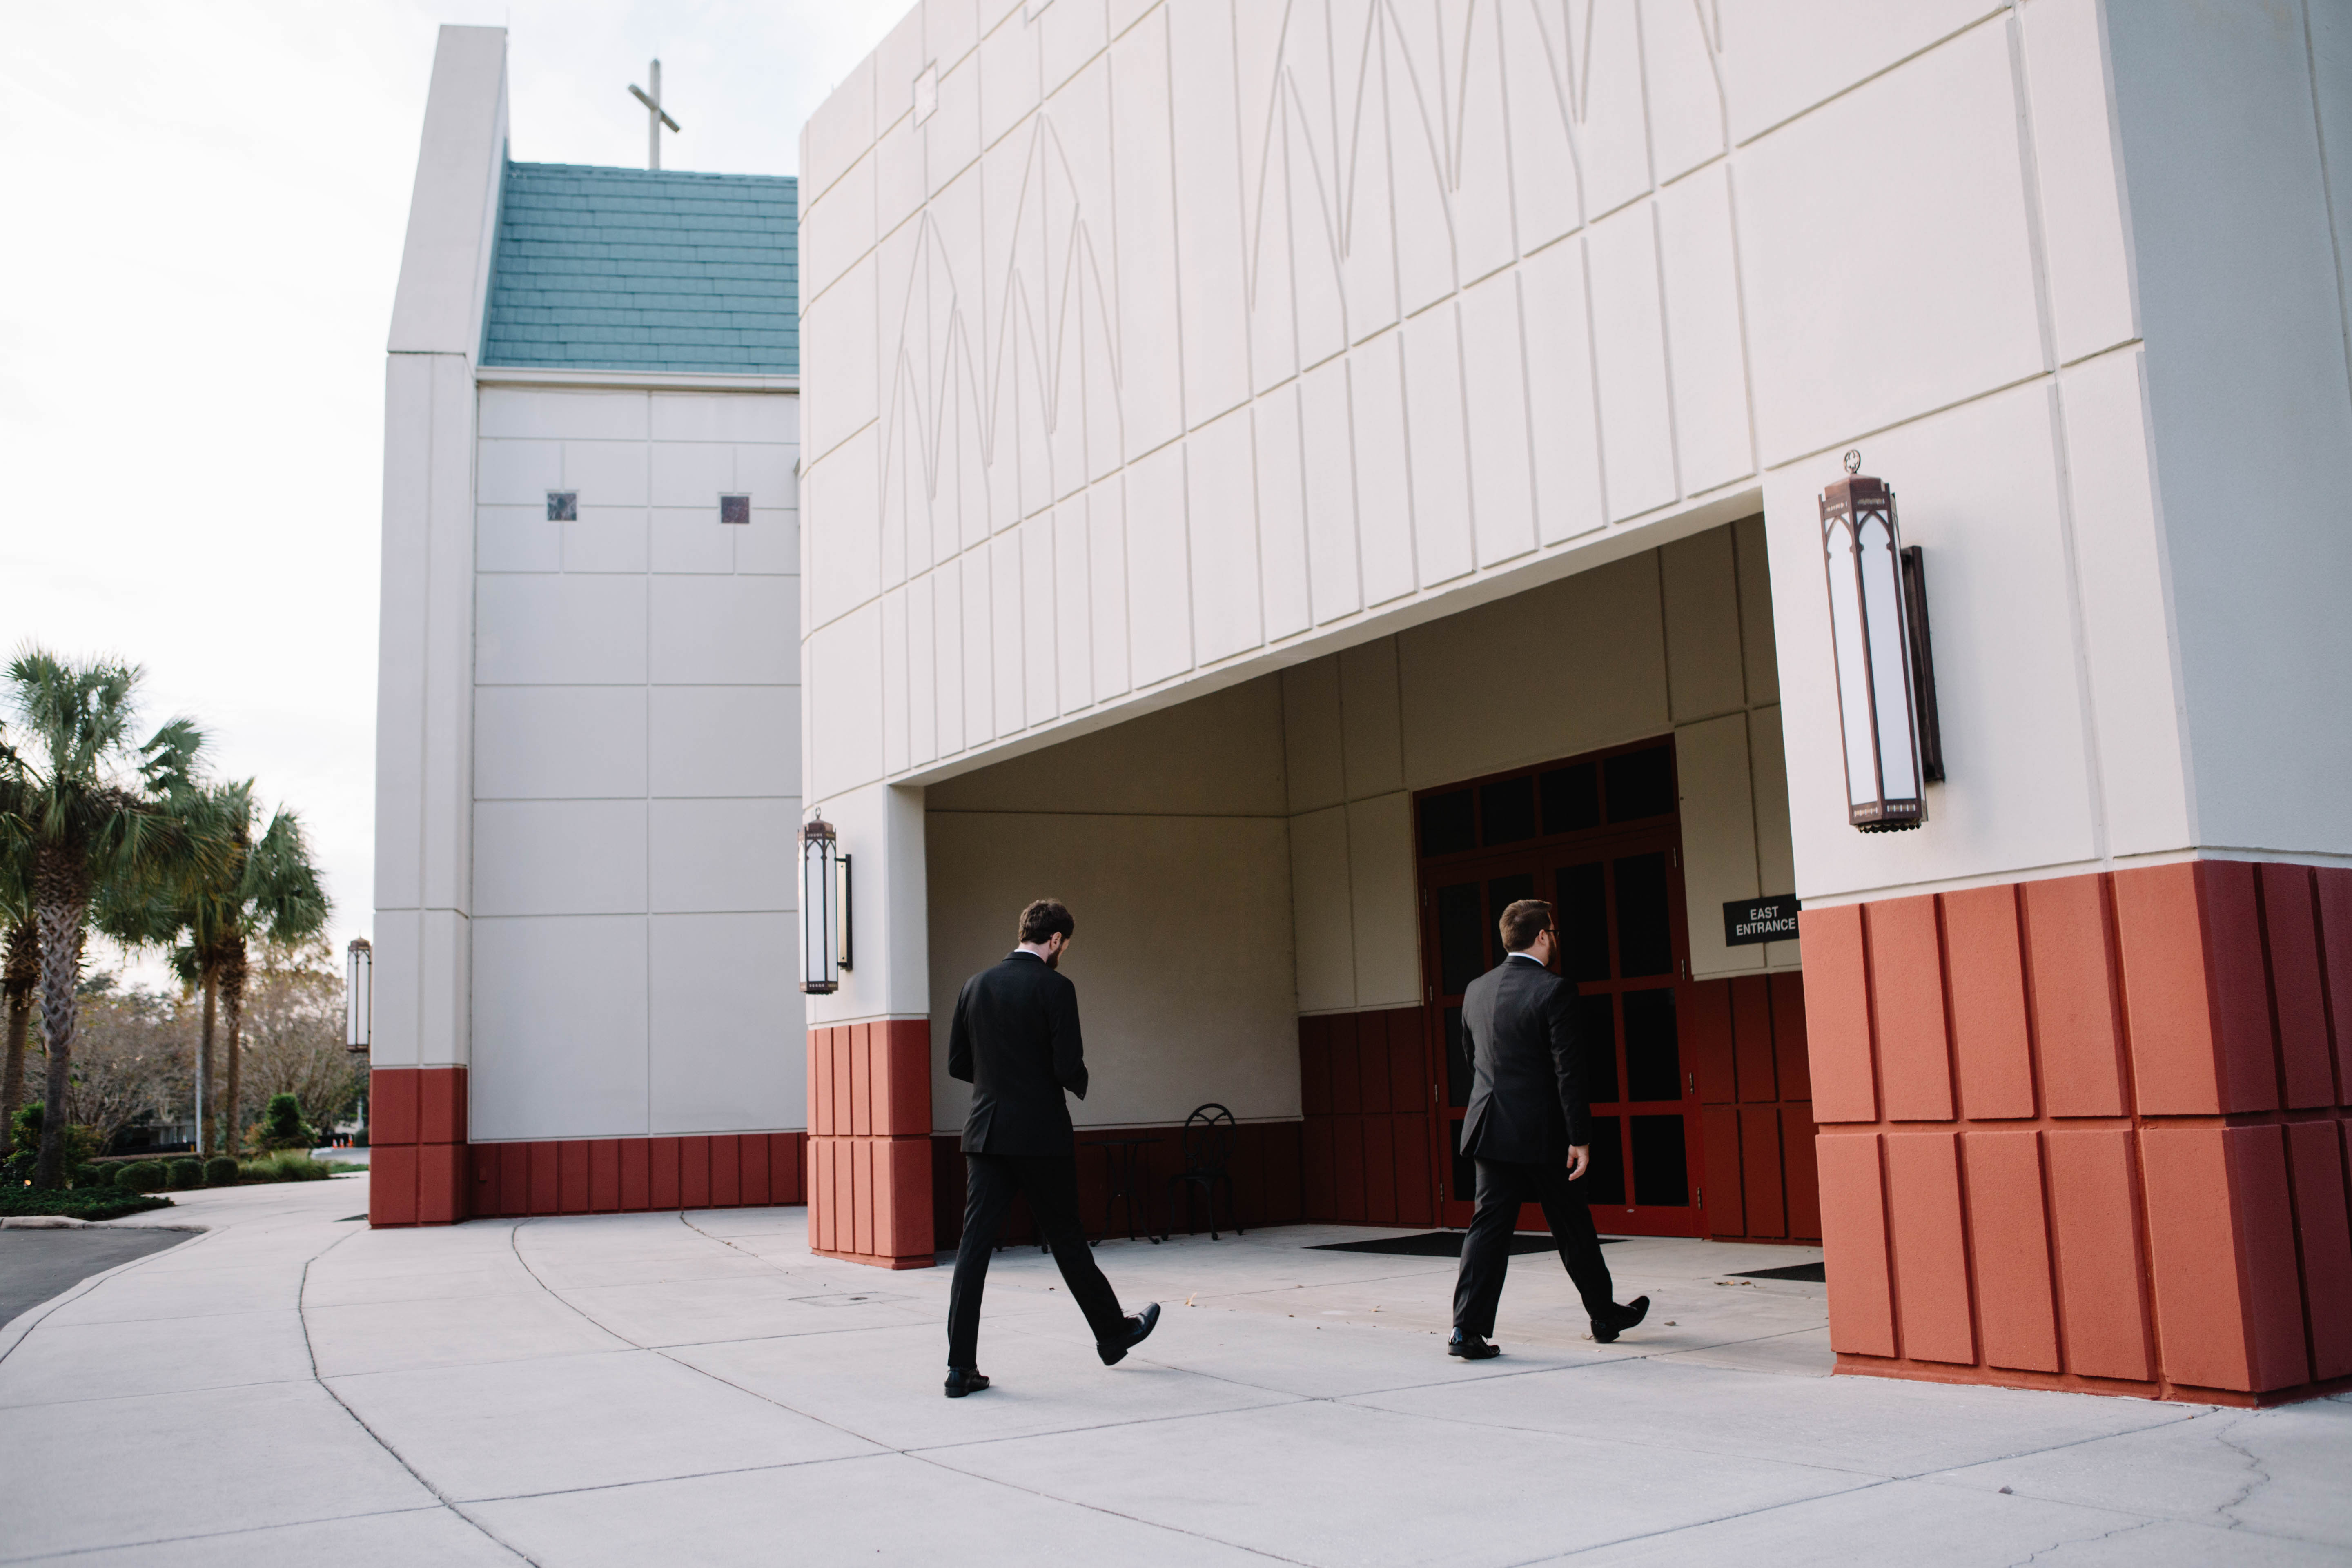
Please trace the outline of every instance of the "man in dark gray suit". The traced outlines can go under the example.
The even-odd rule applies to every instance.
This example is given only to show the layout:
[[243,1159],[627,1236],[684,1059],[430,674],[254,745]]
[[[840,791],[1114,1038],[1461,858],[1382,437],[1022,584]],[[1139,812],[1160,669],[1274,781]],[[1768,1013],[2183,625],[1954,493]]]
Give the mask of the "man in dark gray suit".
[[1115,1364],[1151,1332],[1160,1313],[1157,1303],[1127,1316],[1095,1262],[1079,1222],[1073,1128],[1063,1092],[1085,1098],[1087,1085],[1075,985],[1057,973],[1059,960],[1074,935],[1075,921],[1060,901],[1042,900],[1028,904],[1020,916],[1019,944],[1006,959],[968,979],[960,994],[950,1030],[950,1076],[974,1084],[973,1097],[961,1144],[967,1162],[967,1206],[950,1300],[948,1398],[961,1398],[991,1384],[976,1368],[976,1344],[984,1284],[992,1247],[1014,1194],[1023,1193],[1074,1300],[1085,1313],[1105,1365]]
[[1508,1244],[1522,1202],[1540,1202],[1567,1271],[1581,1296],[1596,1342],[1609,1343],[1643,1319],[1649,1305],[1646,1295],[1622,1306],[1614,1303],[1609,1270],[1578,1182],[1590,1163],[1590,1114],[1584,1088],[1574,985],[1549,971],[1558,938],[1552,909],[1540,900],[1521,900],[1505,909],[1498,923],[1507,955],[1502,964],[1471,983],[1465,995],[1461,1023],[1475,1079],[1462,1127],[1462,1149],[1474,1159],[1477,1173],[1476,1207],[1462,1250],[1449,1353],[1470,1361],[1493,1357],[1500,1349],[1489,1342],[1509,1258]]

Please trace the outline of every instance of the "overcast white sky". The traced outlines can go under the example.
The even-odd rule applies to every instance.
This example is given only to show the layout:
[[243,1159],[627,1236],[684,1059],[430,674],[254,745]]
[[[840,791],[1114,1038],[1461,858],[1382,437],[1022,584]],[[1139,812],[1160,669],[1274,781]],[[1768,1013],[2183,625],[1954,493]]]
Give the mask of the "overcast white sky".
[[520,160],[642,165],[646,117],[625,90],[656,55],[679,135],[665,137],[667,167],[728,172],[796,174],[799,130],[812,110],[908,8],[913,0],[682,0],[666,5],[603,0],[451,0],[438,6],[401,0],[215,0],[202,6],[138,0],[124,5],[9,5],[0,68],[0,652],[34,641],[63,655],[116,654],[146,668],[144,728],[184,711],[205,724],[220,773],[257,778],[262,797],[301,812],[330,880],[336,944],[369,931],[383,350],[437,25],[446,22],[509,26],[512,154]]

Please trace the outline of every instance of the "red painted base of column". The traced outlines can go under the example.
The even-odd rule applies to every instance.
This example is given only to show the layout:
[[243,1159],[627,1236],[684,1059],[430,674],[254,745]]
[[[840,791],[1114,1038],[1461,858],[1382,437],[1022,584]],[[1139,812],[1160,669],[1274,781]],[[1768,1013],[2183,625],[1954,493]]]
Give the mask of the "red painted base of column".
[[466,1067],[373,1069],[370,1075],[370,1225],[373,1227],[453,1224],[467,1216],[465,1169],[467,1092]]
[[810,1241],[813,1251],[846,1260],[893,1268],[925,1268],[935,1264],[930,1161],[930,1056],[928,1018],[885,1020],[812,1028],[808,1036]]
[[1807,1007],[1832,1344],[1841,1372],[2250,1405],[2316,1396],[2352,1384],[2352,870],[2202,861],[1806,911],[1802,918]]
[[2079,1393],[2245,1408],[2270,1408],[2352,1391],[2352,1375],[2273,1392],[2258,1393],[2032,1373],[2006,1368],[1989,1374],[1979,1369],[1944,1366],[1927,1363],[1893,1363],[1878,1357],[1838,1353],[1833,1374],[1885,1377],[1966,1385],[1990,1385],[2057,1392]]

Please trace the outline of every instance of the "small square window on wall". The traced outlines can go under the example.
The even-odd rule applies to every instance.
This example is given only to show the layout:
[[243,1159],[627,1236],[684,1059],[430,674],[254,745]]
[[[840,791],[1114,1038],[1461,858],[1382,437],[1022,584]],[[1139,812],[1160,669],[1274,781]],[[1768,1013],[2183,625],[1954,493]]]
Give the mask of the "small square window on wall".
[[747,525],[751,522],[751,497],[747,494],[722,494],[719,499],[719,520],[722,524]]
[[554,521],[577,521],[577,493],[573,491],[548,491],[547,496],[547,520]]

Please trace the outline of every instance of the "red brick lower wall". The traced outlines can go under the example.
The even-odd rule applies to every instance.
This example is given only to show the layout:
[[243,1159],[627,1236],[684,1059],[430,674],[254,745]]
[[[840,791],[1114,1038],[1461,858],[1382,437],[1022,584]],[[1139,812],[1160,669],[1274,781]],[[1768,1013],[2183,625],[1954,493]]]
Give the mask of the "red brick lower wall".
[[935,1262],[930,1166],[930,1052],[928,1017],[819,1026],[808,1032],[810,1131],[810,1236],[813,1251],[892,1269],[928,1267]]
[[2252,1405],[2326,1392],[2352,1381],[2352,870],[2205,860],[1811,910],[1801,916],[1807,1017],[1832,1341],[1841,1371]]
[[371,1074],[370,1223],[375,1227],[450,1224],[470,1218],[801,1204],[803,1200],[806,1133],[794,1131],[469,1143],[467,1137],[467,1072],[464,1067],[373,1069]]
[[1703,1111],[1704,1207],[1711,1236],[1719,1239],[1802,1242],[1819,1240],[1822,1224],[1804,1017],[1803,975],[1793,972],[1691,984],[1685,991],[1689,1008],[1681,1026],[1681,1040],[1694,1054]]
[[1298,1020],[1303,1121],[1302,1217],[1311,1222],[1421,1226],[1436,1221],[1432,1090],[1425,1016],[1422,1007],[1303,1016]]
[[472,1216],[491,1217],[799,1205],[804,1201],[807,1134],[798,1131],[478,1143],[468,1150]]
[[[1187,1220],[1183,1188],[1171,1194],[1167,1180],[1182,1167],[1181,1123],[1163,1126],[1076,1131],[1080,1215],[1088,1237],[1129,1235],[1128,1205],[1122,1201],[1111,1208],[1106,1232],[1105,1207],[1110,1186],[1110,1157],[1097,1147],[1113,1139],[1156,1138],[1160,1142],[1131,1151],[1138,1186],[1134,1228],[1139,1237],[1172,1227],[1178,1233],[1207,1233],[1212,1226],[1208,1205],[1198,1187],[1192,1187],[1191,1219]],[[1236,1221],[1245,1228],[1297,1223],[1301,1220],[1299,1121],[1239,1123],[1228,1168],[1234,1208],[1228,1209],[1226,1189],[1221,1185],[1216,1194],[1215,1228],[1225,1231]],[[936,1133],[931,1140],[931,1197],[938,1247],[947,1250],[959,1243],[966,1198],[966,1169],[959,1133]],[[1038,1237],[1025,1203],[1016,1199],[1000,1240],[1034,1244]]]

